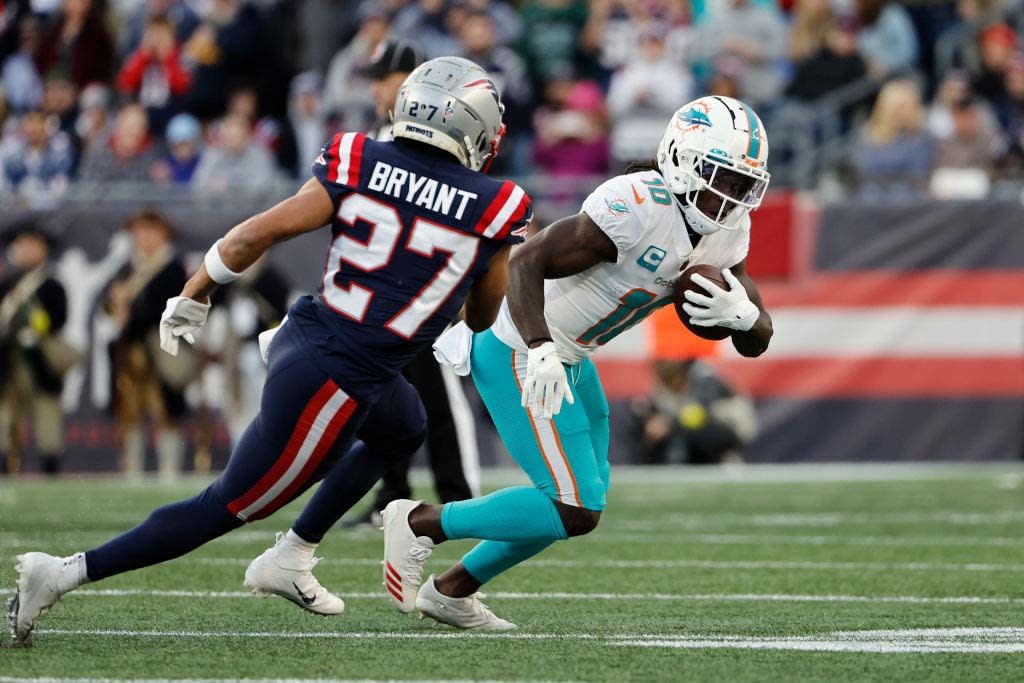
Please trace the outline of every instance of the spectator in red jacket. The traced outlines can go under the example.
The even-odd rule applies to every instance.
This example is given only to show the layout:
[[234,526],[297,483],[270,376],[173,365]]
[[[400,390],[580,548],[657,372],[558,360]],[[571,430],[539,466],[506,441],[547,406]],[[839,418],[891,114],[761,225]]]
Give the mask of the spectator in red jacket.
[[67,74],[79,90],[94,82],[109,82],[114,66],[115,53],[112,39],[104,23],[101,8],[95,0],[64,0],[60,18],[44,38],[37,54],[37,62],[40,72],[45,77],[54,70]]
[[189,90],[191,83],[190,74],[182,65],[173,25],[165,16],[156,16],[148,20],[139,48],[128,57],[117,78],[117,86],[120,92],[136,99],[147,109],[151,130],[158,134],[162,133],[168,120],[178,111],[181,99]]

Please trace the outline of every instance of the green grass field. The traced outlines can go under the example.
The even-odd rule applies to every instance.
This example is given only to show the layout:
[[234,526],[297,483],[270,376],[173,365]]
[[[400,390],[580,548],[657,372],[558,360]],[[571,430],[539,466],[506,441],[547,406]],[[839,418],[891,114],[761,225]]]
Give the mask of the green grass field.
[[[335,532],[321,545],[320,581],[347,599],[347,613],[332,619],[314,617],[279,598],[260,600],[243,593],[242,576],[247,562],[273,541],[274,531],[286,529],[298,505],[215,542],[186,558],[86,587],[65,599],[40,624],[33,649],[0,649],[0,683],[76,679],[245,679],[812,680],[1022,680],[1024,673],[1024,466],[786,467],[737,470],[618,470],[602,525],[593,535],[563,543],[489,585],[489,606],[522,627],[515,634],[463,634],[393,611],[383,598],[378,563],[382,542],[378,532]],[[0,598],[10,595],[15,554],[32,549],[64,554],[92,547],[140,520],[153,506],[192,494],[203,484],[195,480],[172,487],[107,480],[0,481]],[[463,542],[441,546],[427,568],[440,571],[470,546]],[[490,486],[509,483],[513,474],[491,474]]]

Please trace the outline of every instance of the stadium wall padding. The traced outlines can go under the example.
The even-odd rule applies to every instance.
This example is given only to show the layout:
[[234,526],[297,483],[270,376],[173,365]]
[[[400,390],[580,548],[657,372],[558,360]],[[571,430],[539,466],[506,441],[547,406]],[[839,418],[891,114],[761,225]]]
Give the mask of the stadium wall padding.
[[[821,221],[786,243],[786,253],[805,248],[808,264],[789,270],[789,278],[763,278],[759,283],[777,327],[771,350],[761,359],[743,359],[723,343],[715,363],[743,391],[751,392],[760,407],[762,433],[746,454],[752,461],[1018,459],[1024,451],[1024,208],[1017,201],[937,202],[928,200],[887,205],[834,204],[814,213]],[[126,237],[120,229],[127,215],[153,205],[169,214],[191,264],[196,264],[208,245],[228,228],[269,204],[272,198],[194,201],[184,197],[166,202],[116,201],[73,202],[39,218],[58,234],[64,246],[57,272],[72,294],[68,338],[84,346],[93,343],[92,318],[113,264],[127,257]],[[613,407],[613,461],[627,461],[629,445],[622,432],[625,401],[650,389],[651,340],[646,326],[636,326],[596,354]],[[107,406],[92,388],[97,367],[86,365],[64,399],[71,412],[68,448],[78,450],[73,468],[113,467],[116,461]],[[280,245],[269,258],[289,276],[298,292],[316,289],[329,236],[320,231]],[[227,437],[221,428],[215,429],[215,464],[226,456]],[[0,216],[0,229],[25,215],[12,211]],[[776,216],[765,230],[774,234],[787,228]]]

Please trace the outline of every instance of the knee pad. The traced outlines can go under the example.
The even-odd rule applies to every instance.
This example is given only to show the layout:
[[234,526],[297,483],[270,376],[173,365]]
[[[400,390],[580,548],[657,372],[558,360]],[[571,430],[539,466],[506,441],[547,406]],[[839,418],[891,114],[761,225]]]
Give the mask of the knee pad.
[[390,459],[401,460],[409,459],[415,454],[425,441],[427,433],[425,426],[422,430],[410,435],[384,439],[376,439],[366,444],[375,452],[386,456]]

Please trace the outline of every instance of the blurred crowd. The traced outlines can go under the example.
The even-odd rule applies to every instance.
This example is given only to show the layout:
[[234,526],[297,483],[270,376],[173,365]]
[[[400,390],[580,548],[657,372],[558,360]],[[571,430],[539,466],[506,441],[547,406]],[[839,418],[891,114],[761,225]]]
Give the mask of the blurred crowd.
[[272,183],[303,178],[319,145],[336,129],[372,131],[381,121],[372,93],[376,77],[364,69],[386,39],[407,40],[425,59],[450,53],[470,57],[492,73],[507,105],[508,136],[498,171],[506,174],[597,175],[616,170],[629,160],[652,156],[667,117],[682,103],[701,93],[735,96],[755,106],[767,122],[787,103],[810,104],[839,97],[846,131],[857,141],[847,165],[852,178],[868,189],[892,183],[962,193],[964,184],[982,191],[996,174],[1020,171],[1024,155],[1024,61],[1017,36],[1024,12],[1022,0],[939,0],[898,3],[881,0],[408,0],[0,0],[0,198],[36,207],[52,205],[72,183],[140,182],[194,187],[207,194],[257,190]]
[[[135,476],[146,470],[149,450],[159,475],[171,480],[182,470],[187,442],[193,445],[195,470],[210,469],[215,425],[223,424],[233,444],[258,412],[265,367],[259,352],[257,335],[281,323],[292,295],[290,283],[280,271],[261,258],[236,281],[218,289],[213,298],[214,308],[199,344],[182,346],[174,357],[160,350],[159,324],[167,299],[179,294],[187,278],[185,255],[179,246],[175,227],[159,212],[147,209],[131,215],[115,233],[110,252],[102,261],[86,264],[87,274],[62,250],[66,245],[44,225],[28,217],[0,233],[7,263],[0,279],[0,474],[21,470],[24,452],[33,451],[42,471],[56,475],[62,468],[66,415],[68,382],[80,382],[86,372],[100,392],[91,394],[114,417],[112,438],[125,472]],[[187,419],[193,427],[190,439],[182,430]]]

